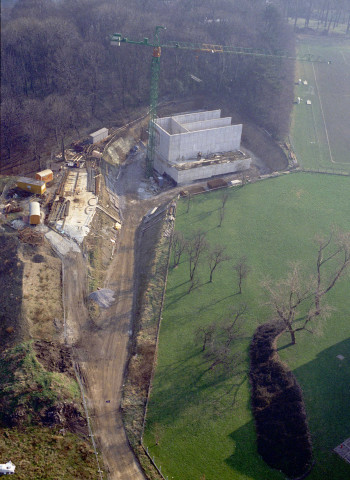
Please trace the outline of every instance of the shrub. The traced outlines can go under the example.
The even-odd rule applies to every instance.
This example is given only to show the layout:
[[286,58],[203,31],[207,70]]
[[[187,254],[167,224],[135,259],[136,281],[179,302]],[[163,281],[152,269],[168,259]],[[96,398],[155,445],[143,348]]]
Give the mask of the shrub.
[[301,389],[294,376],[280,361],[275,348],[275,342],[277,337],[284,329],[283,325],[277,323],[261,325],[256,331],[250,347],[250,379],[252,387],[252,406],[256,426],[258,451],[266,463],[272,467],[280,470],[289,477],[294,478],[300,477],[310,470],[312,463],[312,452],[311,441]]

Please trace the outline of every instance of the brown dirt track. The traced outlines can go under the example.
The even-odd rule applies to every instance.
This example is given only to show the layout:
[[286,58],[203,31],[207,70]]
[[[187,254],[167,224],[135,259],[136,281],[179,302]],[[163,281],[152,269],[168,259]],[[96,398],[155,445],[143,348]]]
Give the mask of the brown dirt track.
[[132,314],[134,295],[134,277],[137,273],[134,263],[135,253],[135,239],[137,228],[146,212],[152,207],[172,198],[176,194],[175,190],[148,200],[139,200],[137,192],[144,171],[139,158],[124,165],[116,187],[123,210],[124,223],[120,233],[118,250],[106,274],[105,287],[115,290],[115,302],[111,307],[103,311],[97,320],[91,321],[84,303],[86,296],[86,263],[81,254],[73,253],[63,259],[64,265],[64,298],[66,317],[67,340],[73,347],[74,357],[79,366],[86,391],[88,407],[91,418],[93,431],[97,444],[103,455],[105,467],[109,473],[108,478],[128,480],[145,478],[129,446],[123,425],[120,407],[124,373],[127,356],[127,349],[132,326]]

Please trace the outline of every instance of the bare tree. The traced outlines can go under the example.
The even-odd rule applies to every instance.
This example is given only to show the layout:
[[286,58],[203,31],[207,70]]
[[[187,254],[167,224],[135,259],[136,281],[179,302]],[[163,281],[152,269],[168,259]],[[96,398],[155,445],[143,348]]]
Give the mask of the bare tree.
[[225,208],[225,206],[229,196],[227,191],[224,191],[221,196],[220,198],[221,200],[221,207],[224,208]]
[[45,137],[45,125],[43,115],[44,112],[42,107],[42,103],[38,100],[30,99],[25,102],[24,107],[24,115],[26,119],[26,122],[24,127],[24,131],[27,136],[29,145],[32,152],[34,158],[38,163],[38,168],[42,169],[41,152],[41,145]]
[[173,237],[172,241],[173,259],[173,266],[174,268],[178,266],[182,255],[186,249],[187,244],[186,241],[181,232],[175,231]]
[[[310,279],[306,280],[302,277],[299,264],[294,264],[286,278],[275,285],[268,281],[263,282],[270,298],[269,302],[276,316],[285,325],[285,329],[290,334],[291,344],[296,344],[296,333],[305,330],[313,334],[317,325],[313,321],[328,317],[330,313],[330,307],[323,303],[324,296],[331,290],[346,271],[350,264],[350,233],[338,233],[335,240],[333,231],[327,239],[318,238],[318,252],[316,262],[316,272]],[[326,279],[325,265],[331,267],[331,272]]]
[[205,232],[198,230],[194,234],[191,240],[187,244],[187,250],[189,257],[189,262],[190,280],[192,281],[196,271],[200,257],[207,248],[207,243],[205,237]]
[[210,272],[210,277],[209,282],[211,283],[213,279],[213,275],[216,268],[222,263],[226,261],[230,260],[231,256],[225,255],[226,246],[215,245],[213,249],[208,253],[208,257]]
[[197,274],[194,274],[192,278],[190,280],[190,284],[187,293],[189,294],[194,288],[198,286],[199,282],[199,279]]
[[224,370],[229,371],[238,366],[243,360],[241,352],[238,352],[233,348],[235,343],[243,337],[241,328],[243,320],[247,310],[246,305],[241,305],[236,309],[234,309],[228,319],[214,330],[206,351],[204,355],[206,359],[210,361],[209,370],[212,370],[219,366],[223,367]]
[[190,191],[187,191],[187,206],[186,213],[188,213],[190,209],[190,205],[192,197],[192,195]]
[[198,328],[195,332],[195,337],[196,341],[200,341],[202,344],[201,352],[202,351],[203,353],[206,349],[208,345],[212,340],[215,331],[217,327],[218,326],[214,323],[213,323],[206,326],[202,326]]
[[221,198],[221,205],[219,209],[219,222],[218,227],[221,227],[225,214],[225,209],[226,203],[228,199],[228,194],[229,193],[225,192],[221,195],[220,200]]
[[47,107],[49,114],[51,126],[55,134],[56,140],[58,144],[60,144],[62,156],[62,159],[65,160],[65,139],[67,135],[72,127],[72,106],[67,97],[63,96],[52,95],[46,98]]
[[4,149],[6,149],[9,158],[11,157],[12,151],[15,146],[15,140],[19,133],[20,117],[19,113],[20,109],[19,104],[16,99],[9,96],[4,95],[1,104],[1,144]]
[[237,274],[238,282],[238,289],[239,287],[238,293],[241,294],[242,292],[242,285],[243,281],[247,276],[250,270],[249,265],[248,267],[247,261],[245,256],[243,256],[239,258],[239,259],[233,267]]
[[161,424],[157,423],[155,423],[153,428],[153,432],[155,440],[155,444],[158,445],[159,445],[162,438],[164,434],[164,428]]

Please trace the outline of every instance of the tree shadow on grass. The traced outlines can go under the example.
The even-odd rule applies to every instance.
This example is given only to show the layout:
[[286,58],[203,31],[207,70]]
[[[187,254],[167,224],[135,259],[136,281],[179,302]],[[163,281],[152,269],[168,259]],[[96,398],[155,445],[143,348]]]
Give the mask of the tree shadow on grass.
[[[191,280],[189,278],[187,281],[170,288],[167,292],[167,297],[168,301],[166,303],[166,308],[170,308],[171,307],[185,296],[192,294],[190,293],[208,284],[208,282],[199,283],[190,289]],[[175,293],[174,293],[176,289],[188,284],[189,286],[190,287],[183,292],[175,297]],[[171,292],[173,292],[173,295],[171,295]],[[171,298],[170,300],[169,302],[169,298]],[[228,298],[230,297],[225,297]],[[213,305],[215,304],[214,302]]]
[[192,221],[192,223],[196,223],[199,222],[201,223],[206,220],[211,216],[211,214],[219,210],[219,208],[211,210],[210,211],[202,212],[195,217]]
[[[350,420],[349,397],[350,373],[350,338],[320,352],[314,360],[305,364],[293,371],[302,389],[313,444],[315,465],[309,476],[310,480],[328,479],[337,480],[343,480],[350,477],[350,465],[341,459],[333,452],[334,448],[350,436],[349,430]],[[230,434],[234,444],[233,449],[233,454],[224,461],[234,470],[241,473],[254,480],[268,479],[273,480],[283,479],[286,477],[277,471],[269,468],[257,453],[255,428],[253,420]],[[339,359],[336,355],[342,355],[344,359]]]
[[[240,388],[242,383],[238,376],[229,372],[215,371],[209,371],[210,363],[203,356],[199,348],[194,346],[192,353],[182,360],[172,363],[158,369],[156,376],[156,385],[153,389],[147,419],[148,428],[152,429],[152,424],[159,423],[163,425],[170,425],[189,408],[200,406],[203,412],[211,416],[220,415],[220,409],[232,408],[232,402],[235,398],[235,390]],[[244,382],[247,376],[243,374],[242,377]],[[231,377],[233,381],[228,381]]]
[[232,471],[245,475],[245,477],[254,480],[284,480],[285,476],[279,472],[268,467],[268,466],[262,459],[257,452],[255,426],[254,421],[250,421],[230,434],[230,436],[233,442],[233,452],[231,456],[225,459],[225,463],[234,470]]
[[207,309],[212,307],[217,304],[222,302],[230,298],[234,297],[239,294],[237,293],[235,293],[222,298],[213,302],[213,301],[208,304],[204,305],[198,309],[199,314],[200,313],[203,311],[207,310]]

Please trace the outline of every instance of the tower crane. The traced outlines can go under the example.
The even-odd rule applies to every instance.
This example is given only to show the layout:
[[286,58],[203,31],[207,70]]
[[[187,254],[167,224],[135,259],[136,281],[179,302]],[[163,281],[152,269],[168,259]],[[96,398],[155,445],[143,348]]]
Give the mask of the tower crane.
[[140,41],[131,40],[119,33],[112,34],[110,37],[110,43],[114,46],[119,46],[123,43],[145,46],[153,48],[151,68],[150,103],[149,113],[148,138],[146,160],[146,174],[150,176],[153,170],[153,164],[155,148],[155,122],[157,115],[157,111],[159,84],[160,58],[162,48],[173,48],[181,50],[193,50],[191,51],[225,54],[232,54],[242,56],[267,57],[286,59],[317,63],[332,63],[319,56],[309,53],[299,56],[292,56],[284,52],[276,52],[272,53],[259,49],[230,46],[212,44],[208,43],[193,43],[178,41],[166,41],[161,44],[159,37],[159,32],[167,28],[163,26],[156,26],[153,41],[146,38]]

